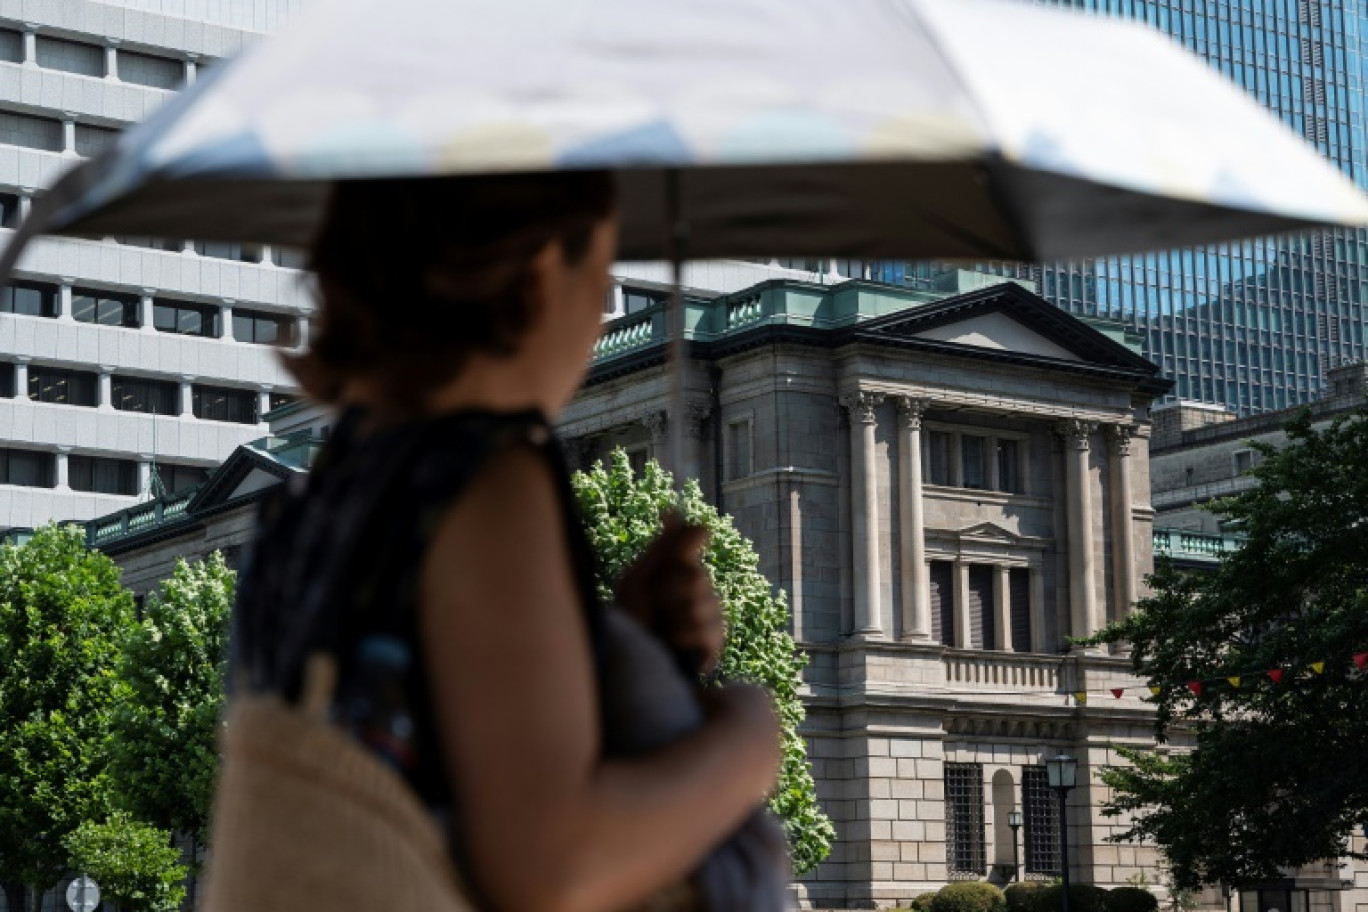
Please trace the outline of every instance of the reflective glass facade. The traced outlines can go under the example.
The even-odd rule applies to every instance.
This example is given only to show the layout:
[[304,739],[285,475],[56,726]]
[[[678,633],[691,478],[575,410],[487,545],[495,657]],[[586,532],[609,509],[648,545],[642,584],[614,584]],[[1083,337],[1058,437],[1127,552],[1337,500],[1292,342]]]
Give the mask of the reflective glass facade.
[[[984,264],[991,271],[1033,280],[1046,298],[1073,313],[1121,320],[1144,336],[1146,354],[1176,381],[1175,397],[1225,404],[1245,414],[1306,402],[1322,392],[1328,367],[1365,358],[1365,303],[1368,299],[1368,231],[1334,231],[1083,263],[1035,265]],[[1143,20],[1173,36],[1253,95],[1366,189],[1364,99],[1368,0],[1052,0],[1057,4]],[[918,283],[923,264],[907,264],[905,282]]]

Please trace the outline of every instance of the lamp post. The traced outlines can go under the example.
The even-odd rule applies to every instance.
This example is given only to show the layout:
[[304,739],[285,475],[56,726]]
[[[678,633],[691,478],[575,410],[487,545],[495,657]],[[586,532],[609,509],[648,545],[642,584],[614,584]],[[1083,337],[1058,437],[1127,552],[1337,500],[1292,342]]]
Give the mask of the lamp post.
[[1070,912],[1070,884],[1066,806],[1067,793],[1076,786],[1077,759],[1061,753],[1045,761],[1048,786],[1057,793],[1059,810],[1062,886],[1062,912]]
[[1018,851],[1018,836],[1022,823],[1022,816],[1020,811],[1014,810],[1007,814],[1007,823],[1013,834],[1012,839],[1014,871],[1013,881],[1020,882],[1020,863]]

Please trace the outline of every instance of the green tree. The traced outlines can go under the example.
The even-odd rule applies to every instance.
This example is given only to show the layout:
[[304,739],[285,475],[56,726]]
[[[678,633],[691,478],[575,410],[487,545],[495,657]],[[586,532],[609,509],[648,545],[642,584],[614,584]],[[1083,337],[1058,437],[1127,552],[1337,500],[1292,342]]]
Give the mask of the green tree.
[[84,821],[106,818],[109,802],[106,751],[120,649],[133,620],[133,599],[120,585],[118,568],[106,556],[86,549],[83,533],[78,527],[48,525],[23,546],[0,545],[0,874],[12,912],[22,912],[27,903],[21,885],[42,889],[57,881],[67,870],[67,853],[61,842]]
[[573,487],[599,561],[599,594],[608,601],[616,581],[660,530],[664,511],[675,506],[688,521],[708,527],[710,537],[704,558],[724,607],[728,636],[719,667],[719,678],[763,685],[773,694],[784,731],[784,756],[779,784],[770,805],[785,825],[795,870],[802,873],[815,868],[828,854],[835,829],[818,804],[805,746],[797,731],[805,713],[797,694],[805,661],[787,631],[788,609],[782,592],[776,595],[758,568],[758,557],[751,543],[705,500],[696,482],[690,481],[681,496],[674,493],[672,477],[651,461],[640,478],[635,477],[626,453],[615,451],[609,465],[597,464],[591,471],[574,475]]
[[122,698],[113,718],[110,770],[118,802],[137,817],[165,830],[191,834],[202,840],[206,831],[218,763],[216,739],[224,697],[224,674],[229,618],[233,602],[235,576],[217,551],[204,561],[190,564],[178,559],[173,573],[145,602],[142,622],[132,629],[126,641],[118,668]]
[[89,875],[99,886],[105,902],[117,903],[120,912],[177,912],[185,894],[182,884],[188,870],[179,863],[180,851],[171,845],[169,833],[135,820],[124,812],[116,812],[103,822],[85,822],[63,839],[63,846],[67,849],[70,869]]
[[[1241,549],[1224,557],[1214,574],[1187,574],[1162,561],[1150,581],[1154,592],[1130,616],[1104,630],[1095,641],[1131,643],[1133,669],[1162,690],[1156,698],[1158,750],[1122,750],[1130,765],[1105,770],[1102,779],[1116,792],[1103,813],[1130,818],[1118,839],[1151,841],[1163,849],[1176,893],[1219,881],[1229,883],[1279,877],[1279,870],[1348,855],[1348,835],[1368,817],[1368,776],[1363,775],[1364,748],[1368,743],[1368,682],[1350,658],[1368,649],[1368,432],[1364,414],[1341,419],[1318,431],[1303,412],[1287,425],[1288,445],[1280,450],[1260,445],[1263,462],[1253,470],[1258,486],[1216,506],[1216,511],[1248,537]],[[1192,750],[1167,750],[1164,744],[1177,729],[1192,739]],[[1266,672],[1280,671],[1281,684]],[[1310,666],[1324,660],[1323,673]]]

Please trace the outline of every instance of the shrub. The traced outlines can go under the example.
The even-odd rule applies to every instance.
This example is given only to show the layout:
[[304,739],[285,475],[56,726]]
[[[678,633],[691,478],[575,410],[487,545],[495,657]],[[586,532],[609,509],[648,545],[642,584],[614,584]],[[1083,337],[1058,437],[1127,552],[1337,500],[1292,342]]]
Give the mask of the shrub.
[[1112,889],[1107,895],[1105,907],[1106,912],[1158,912],[1159,904],[1157,897],[1145,889],[1133,886],[1124,886]]
[[[1107,902],[1109,891],[1103,888],[1086,884],[1072,884],[1070,888],[1070,912],[1107,912]],[[1063,912],[1063,885],[1055,884],[1038,891],[1035,895],[1034,912]]]
[[950,884],[940,890],[932,899],[930,905],[931,912],[1006,912],[1006,902],[1002,891],[994,885],[984,882],[960,882]]
[[932,892],[928,892],[919,895],[911,901],[907,908],[916,912],[931,912],[933,902],[935,898],[936,894]]
[[1004,895],[1008,912],[1035,912],[1037,900],[1039,899],[1039,893],[1047,887],[1045,883],[1034,881],[1011,883],[1005,888]]

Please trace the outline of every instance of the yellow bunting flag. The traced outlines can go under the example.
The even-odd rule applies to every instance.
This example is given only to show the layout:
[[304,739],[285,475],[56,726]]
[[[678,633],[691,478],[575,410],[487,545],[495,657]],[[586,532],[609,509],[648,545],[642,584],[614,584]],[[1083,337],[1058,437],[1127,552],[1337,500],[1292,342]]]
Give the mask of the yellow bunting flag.
[[1152,695],[1156,697],[1160,696],[1162,692],[1162,687],[1158,686],[1150,686],[1149,689]]
[[1322,674],[1326,664],[1322,661],[1320,662],[1315,662],[1310,665],[1311,669],[1317,674]]
[[1087,701],[1087,695],[1086,691],[1078,691],[1072,694],[1079,705],[1086,705]]
[[1230,684],[1233,688],[1240,688],[1241,684],[1241,676],[1231,676],[1227,678],[1227,679]]

